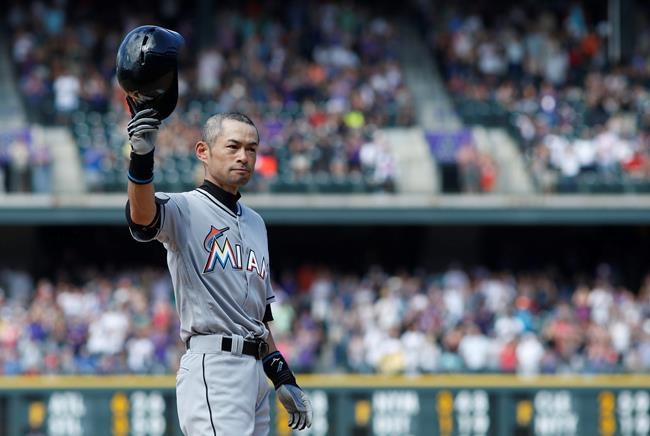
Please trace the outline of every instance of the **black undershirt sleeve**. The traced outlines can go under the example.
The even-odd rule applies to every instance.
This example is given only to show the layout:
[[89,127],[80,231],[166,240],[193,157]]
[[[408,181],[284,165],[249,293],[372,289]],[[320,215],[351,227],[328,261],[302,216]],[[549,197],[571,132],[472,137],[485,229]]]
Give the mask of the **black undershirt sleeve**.
[[265,313],[263,318],[263,322],[266,322],[273,321],[273,318],[274,319],[272,314],[271,305],[267,303]]
[[161,206],[157,198],[156,200],[156,213],[154,219],[150,224],[145,226],[134,223],[131,218],[129,201],[127,201],[125,209],[125,214],[128,225],[135,239],[139,241],[150,241],[154,239],[158,233],[160,226]]

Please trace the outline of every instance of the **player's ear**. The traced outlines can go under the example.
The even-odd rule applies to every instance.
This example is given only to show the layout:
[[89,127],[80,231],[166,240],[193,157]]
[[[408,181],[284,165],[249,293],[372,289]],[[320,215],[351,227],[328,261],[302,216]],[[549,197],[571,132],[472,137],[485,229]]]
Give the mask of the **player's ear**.
[[195,149],[195,153],[198,159],[204,163],[207,163],[208,159],[209,150],[209,146],[206,142],[202,141],[200,141],[196,143]]

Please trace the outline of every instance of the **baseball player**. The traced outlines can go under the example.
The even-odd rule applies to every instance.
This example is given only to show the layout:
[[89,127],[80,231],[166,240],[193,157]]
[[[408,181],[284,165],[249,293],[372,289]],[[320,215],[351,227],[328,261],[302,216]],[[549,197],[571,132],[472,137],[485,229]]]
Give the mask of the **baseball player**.
[[204,126],[202,139],[195,145],[195,154],[205,167],[205,180],[203,185],[189,192],[154,194],[153,175],[155,141],[160,121],[154,108],[137,111],[128,125],[128,134],[132,150],[128,176],[128,199],[126,215],[132,236],[139,241],[159,240],[167,250],[167,262],[172,279],[181,328],[180,334],[188,349],[182,357],[176,379],[177,409],[182,432],[187,436],[228,435],[267,435],[270,429],[269,387],[266,376],[272,381],[278,398],[289,414],[289,427],[300,430],[311,427],[312,409],[310,401],[298,384],[286,361],[275,345],[269,326],[273,318],[270,303],[275,299],[271,285],[267,234],[264,221],[255,211],[240,202],[239,188],[249,182],[254,170],[259,137],[255,124],[246,116],[236,113],[217,114],[208,119]]

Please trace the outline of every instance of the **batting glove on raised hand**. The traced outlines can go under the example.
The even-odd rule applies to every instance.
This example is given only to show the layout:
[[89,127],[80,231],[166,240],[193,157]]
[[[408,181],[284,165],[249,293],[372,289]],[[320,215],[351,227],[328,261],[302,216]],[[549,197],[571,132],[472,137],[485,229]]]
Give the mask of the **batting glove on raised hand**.
[[150,153],[155,147],[155,142],[161,121],[155,118],[157,112],[153,109],[146,109],[137,112],[130,122],[128,123],[127,130],[132,149],[136,154],[143,155]]
[[311,402],[305,392],[297,386],[289,384],[284,384],[275,389],[279,400],[289,414],[288,426],[294,429],[301,430],[306,428],[310,428],[312,423],[313,411]]

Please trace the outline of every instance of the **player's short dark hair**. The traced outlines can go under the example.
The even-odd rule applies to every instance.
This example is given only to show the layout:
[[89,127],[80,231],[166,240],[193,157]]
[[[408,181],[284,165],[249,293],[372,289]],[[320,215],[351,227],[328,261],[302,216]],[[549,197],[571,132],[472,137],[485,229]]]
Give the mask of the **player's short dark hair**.
[[259,133],[254,123],[247,115],[236,112],[226,112],[224,113],[219,113],[211,116],[205,123],[202,134],[203,136],[203,141],[207,143],[211,147],[221,131],[222,122],[227,119],[241,122],[253,126],[258,134],[258,142],[259,140]]

